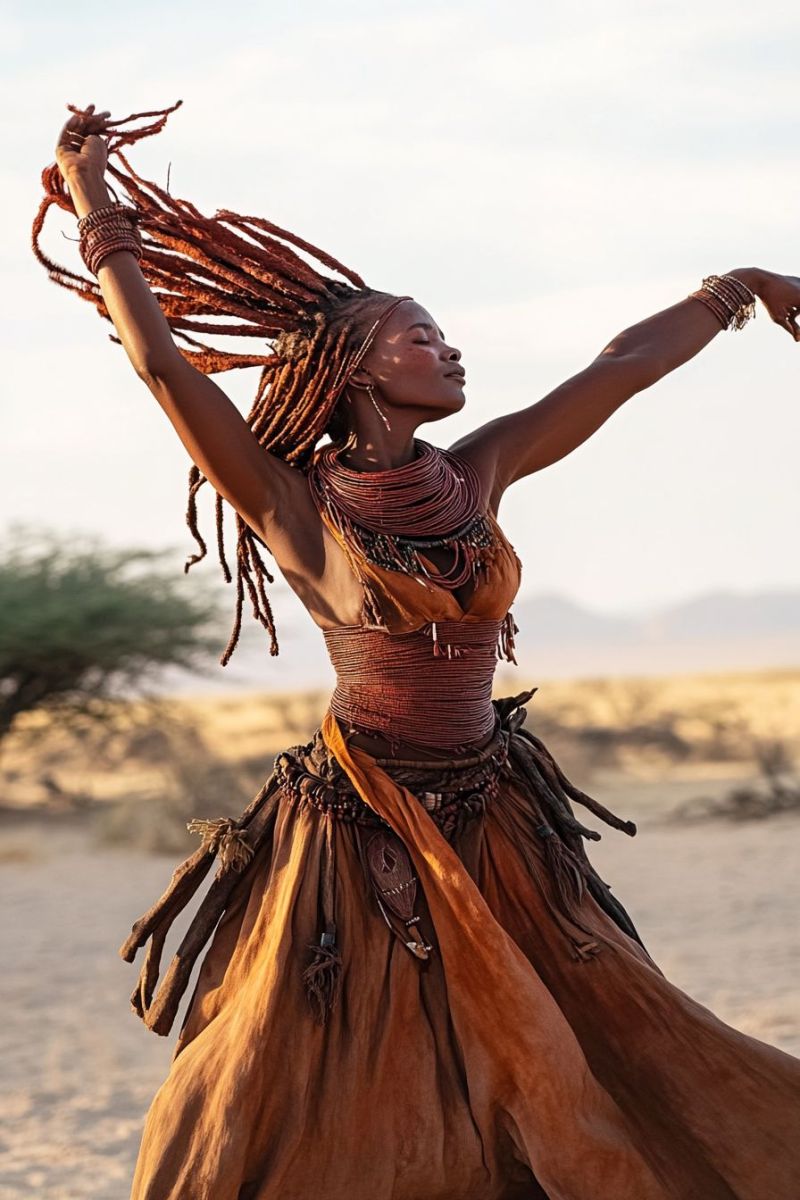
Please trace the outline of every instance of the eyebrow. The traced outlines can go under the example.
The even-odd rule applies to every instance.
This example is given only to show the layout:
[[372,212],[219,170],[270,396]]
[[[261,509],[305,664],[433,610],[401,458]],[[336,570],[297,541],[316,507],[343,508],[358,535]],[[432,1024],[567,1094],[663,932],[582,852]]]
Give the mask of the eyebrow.
[[[407,331],[417,328],[422,328],[426,330],[431,330],[435,327],[428,323],[420,322],[421,323],[416,323],[409,326]],[[440,337],[445,340],[443,332],[439,328],[438,332]]]

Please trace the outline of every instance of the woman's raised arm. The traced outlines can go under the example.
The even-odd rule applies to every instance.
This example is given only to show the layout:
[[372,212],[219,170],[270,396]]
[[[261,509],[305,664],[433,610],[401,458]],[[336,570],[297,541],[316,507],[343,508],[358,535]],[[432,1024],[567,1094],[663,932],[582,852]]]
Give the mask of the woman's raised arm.
[[[304,504],[307,488],[301,473],[261,447],[238,409],[218,385],[186,361],[175,344],[168,323],[133,254],[124,250],[111,253],[99,264],[98,281],[107,310],[133,368],[159,402],[178,433],[191,458],[212,485],[234,507],[253,530],[269,544],[272,521],[284,525],[290,512],[300,521],[316,519],[310,499]],[[68,187],[79,218],[112,202],[103,175],[106,163],[105,144],[101,135],[106,113],[88,118],[72,117],[61,130],[55,158]]]
[[[506,486],[563,458],[589,438],[626,400],[647,388],[699,353],[721,330],[721,322],[703,302],[689,297],[625,330],[613,338],[590,365],[531,406],[497,418],[465,436],[451,448],[471,460],[484,478],[493,480],[490,505],[495,510]],[[793,316],[800,307],[800,278],[775,274],[752,267],[729,272],[761,299],[773,320],[798,340],[800,335]]]

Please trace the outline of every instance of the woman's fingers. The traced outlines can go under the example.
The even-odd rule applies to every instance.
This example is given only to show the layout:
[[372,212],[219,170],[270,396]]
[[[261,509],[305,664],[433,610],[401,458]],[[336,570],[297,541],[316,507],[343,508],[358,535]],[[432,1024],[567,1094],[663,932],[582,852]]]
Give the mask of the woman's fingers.
[[58,146],[62,146],[72,147],[78,140],[77,131],[67,122],[62,129],[58,139]]
[[795,341],[797,341],[800,331],[796,324],[797,312],[790,312],[785,314],[783,318],[779,319],[778,323],[789,331]]
[[772,321],[790,333],[794,341],[800,341],[800,329],[797,324],[798,316],[800,312],[800,276],[782,275],[766,272],[759,293],[762,302],[765,306]]
[[66,125],[78,128],[82,125],[100,122],[105,123],[106,118],[110,117],[110,110],[103,110],[100,112],[94,112],[95,105],[91,104],[84,110],[75,111],[76,106],[67,106],[73,113]]
[[80,145],[89,135],[102,133],[106,126],[106,114],[96,114],[87,118],[77,115],[70,117],[63,127],[59,139],[59,145],[67,145],[71,146]]

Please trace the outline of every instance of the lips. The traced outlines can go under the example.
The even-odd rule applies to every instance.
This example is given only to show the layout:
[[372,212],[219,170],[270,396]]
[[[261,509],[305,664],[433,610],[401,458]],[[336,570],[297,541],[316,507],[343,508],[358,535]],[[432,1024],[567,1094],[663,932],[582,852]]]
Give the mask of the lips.
[[461,379],[465,379],[465,372],[464,368],[457,368],[445,374],[446,378],[452,377],[456,377]]

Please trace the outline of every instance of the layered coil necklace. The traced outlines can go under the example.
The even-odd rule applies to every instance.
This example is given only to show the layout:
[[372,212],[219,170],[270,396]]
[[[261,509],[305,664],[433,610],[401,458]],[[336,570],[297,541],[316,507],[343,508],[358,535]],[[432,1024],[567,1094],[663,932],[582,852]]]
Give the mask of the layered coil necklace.
[[[495,544],[494,534],[485,514],[480,511],[480,480],[469,462],[417,438],[413,443],[418,456],[403,466],[377,471],[353,471],[340,462],[341,449],[329,444],[319,450],[309,473],[309,482],[318,506],[325,511],[346,542],[376,566],[399,571],[453,591],[488,568],[486,550]],[[453,551],[453,562],[443,571],[432,568],[420,558],[420,552],[437,547],[447,547]]]

